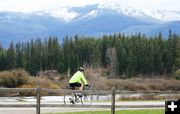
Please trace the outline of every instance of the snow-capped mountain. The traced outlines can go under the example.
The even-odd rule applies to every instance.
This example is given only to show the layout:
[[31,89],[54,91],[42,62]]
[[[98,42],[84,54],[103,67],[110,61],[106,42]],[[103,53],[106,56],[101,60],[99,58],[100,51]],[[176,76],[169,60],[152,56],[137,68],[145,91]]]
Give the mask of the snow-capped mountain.
[[33,38],[43,38],[51,36],[56,36],[61,39],[66,36],[72,36],[77,34],[82,35],[92,35],[98,36],[104,34],[109,34],[117,32],[123,32],[128,35],[140,32],[147,35],[153,35],[159,32],[163,32],[166,37],[169,29],[172,29],[172,31],[179,33],[180,29],[180,12],[176,11],[152,10],[140,10],[127,6],[122,6],[118,4],[99,4],[97,5],[91,5],[83,7],[62,7],[58,8],[50,9],[28,13],[14,12],[0,12],[0,44],[1,42],[5,45],[11,41],[17,42],[18,41],[28,41]]
[[[158,10],[151,10],[145,9],[141,10],[132,8],[133,7],[126,6],[122,6],[119,4],[101,4],[97,5],[82,7],[63,7],[51,9],[43,10],[45,11],[33,12],[33,13],[41,15],[48,15],[56,18],[62,21],[63,19],[65,22],[69,22],[76,18],[77,17],[81,17],[79,18],[86,17],[95,17],[99,14],[97,13],[103,13],[104,11],[111,10],[111,11],[116,13],[120,15],[124,15],[140,19],[148,19],[149,21],[155,19],[153,20],[158,20],[164,22],[175,21],[179,21],[180,19],[180,11],[176,11]],[[82,10],[84,9],[86,9],[84,13]],[[89,9],[88,11],[86,8],[86,7]],[[77,10],[78,8],[79,10],[79,11]],[[74,10],[75,8],[75,12]],[[90,8],[91,7],[93,8]]]
[[106,9],[111,9],[120,13],[128,16],[132,16],[136,18],[138,17],[142,19],[143,18],[147,18],[145,17],[152,18],[165,22],[174,21],[179,21],[180,19],[180,11],[173,11],[161,10],[157,10],[143,9],[139,10],[141,9],[136,9],[129,6],[121,6],[123,5],[116,3],[118,4],[108,3],[102,3],[104,4],[100,4],[99,7],[99,8]]

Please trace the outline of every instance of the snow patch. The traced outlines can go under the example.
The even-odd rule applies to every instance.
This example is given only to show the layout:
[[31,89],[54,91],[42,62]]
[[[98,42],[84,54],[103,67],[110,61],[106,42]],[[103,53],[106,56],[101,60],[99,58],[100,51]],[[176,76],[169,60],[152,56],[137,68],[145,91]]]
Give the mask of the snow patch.
[[76,13],[78,12],[70,11],[68,7],[64,7],[60,8],[57,8],[53,9],[45,10],[42,12],[37,13],[40,15],[44,15],[45,14],[53,17],[58,19],[63,20],[66,22],[69,22],[75,18],[80,14]]

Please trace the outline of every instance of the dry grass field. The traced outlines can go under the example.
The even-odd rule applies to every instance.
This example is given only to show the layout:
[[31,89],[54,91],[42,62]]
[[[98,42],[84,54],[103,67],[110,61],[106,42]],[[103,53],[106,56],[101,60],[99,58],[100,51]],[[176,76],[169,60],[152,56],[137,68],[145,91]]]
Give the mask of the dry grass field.
[[[114,87],[118,90],[137,91],[148,91],[152,90],[157,91],[175,91],[180,90],[180,81],[170,77],[166,76],[137,76],[133,78],[128,79],[122,79],[118,78],[118,79],[107,78],[105,69],[98,68],[98,69],[87,68],[85,72],[85,76],[86,76],[89,82],[92,87],[92,89],[101,90],[111,90],[113,86]],[[3,87],[14,87],[27,88],[31,88],[36,87],[38,83],[39,84],[41,88],[50,88],[54,89],[61,88],[65,89],[68,88],[68,81],[70,77],[66,76],[67,75],[56,74],[56,76],[51,76],[49,79],[49,76],[45,76],[37,78],[38,77],[30,76],[25,70],[19,69],[15,69],[17,70],[6,71],[0,72],[0,86]]]
[[[137,91],[157,91],[175,91],[180,90],[180,81],[170,77],[164,75],[158,76],[137,76],[133,78],[127,79],[129,78],[124,79],[116,78],[117,79],[107,78],[107,77],[105,73],[107,71],[104,69],[92,69],[88,68],[87,70],[86,68],[85,74],[91,85],[93,89],[102,90],[111,90],[113,86],[114,87],[118,90]],[[68,84],[68,78],[63,78],[60,82],[62,88],[67,88]]]

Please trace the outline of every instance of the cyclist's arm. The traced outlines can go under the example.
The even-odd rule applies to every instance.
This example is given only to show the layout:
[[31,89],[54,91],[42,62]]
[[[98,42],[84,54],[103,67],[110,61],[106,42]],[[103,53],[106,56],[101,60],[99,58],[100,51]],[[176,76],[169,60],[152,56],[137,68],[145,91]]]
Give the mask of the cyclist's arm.
[[88,83],[83,74],[82,74],[81,78],[84,84],[84,85],[88,85]]

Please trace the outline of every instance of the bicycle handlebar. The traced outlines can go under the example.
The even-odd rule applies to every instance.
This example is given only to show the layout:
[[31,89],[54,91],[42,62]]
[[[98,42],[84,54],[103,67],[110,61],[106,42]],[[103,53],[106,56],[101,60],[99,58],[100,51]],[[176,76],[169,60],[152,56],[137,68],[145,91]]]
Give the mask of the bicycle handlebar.
[[91,86],[88,84],[84,86],[84,89],[89,89]]

